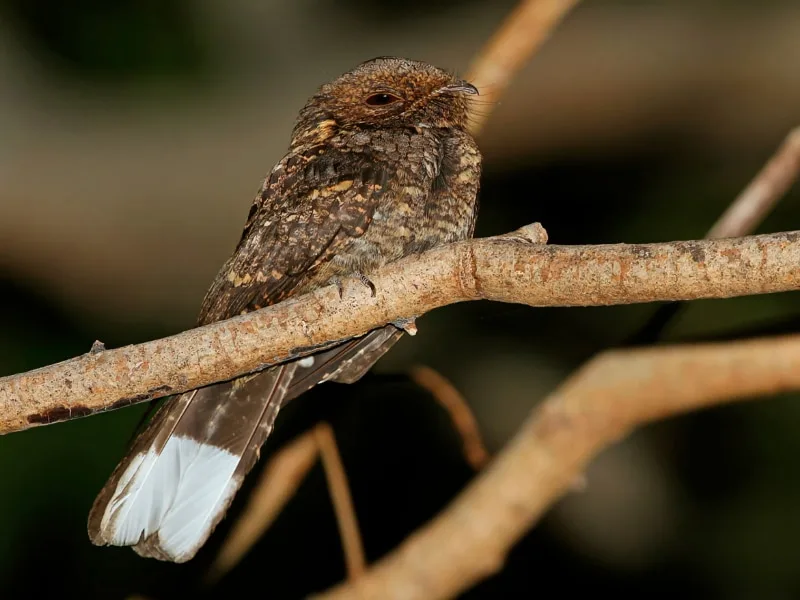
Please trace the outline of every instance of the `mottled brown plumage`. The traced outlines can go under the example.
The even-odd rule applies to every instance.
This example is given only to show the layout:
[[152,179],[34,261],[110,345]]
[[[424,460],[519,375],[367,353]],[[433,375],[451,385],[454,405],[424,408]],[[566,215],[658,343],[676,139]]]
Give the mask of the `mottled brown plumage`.
[[[364,63],[321,88],[302,109],[292,134],[289,151],[266,178],[253,203],[239,244],[216,278],[203,301],[198,321],[200,325],[245,313],[356,275],[370,286],[369,275],[388,262],[473,235],[481,160],[477,147],[467,131],[469,95],[477,92],[473,86],[425,63],[384,56]],[[141,554],[178,562],[191,558],[219,521],[247,471],[251,468],[282,404],[324,380],[351,382],[360,378],[403,333],[392,324],[305,359],[276,366],[259,373],[189,392],[171,400],[161,408],[95,502],[88,526],[93,542],[132,546]],[[215,499],[209,518],[196,527],[202,530],[187,549],[171,547],[163,520],[180,517],[169,507],[137,537],[134,526],[119,521],[132,518],[128,506],[145,493],[135,487],[139,471],[129,478],[130,465],[143,456],[160,457],[171,437],[221,449],[237,459],[230,477],[232,490]],[[177,478],[191,479],[179,468]],[[133,533],[119,534],[124,527],[132,527]]]

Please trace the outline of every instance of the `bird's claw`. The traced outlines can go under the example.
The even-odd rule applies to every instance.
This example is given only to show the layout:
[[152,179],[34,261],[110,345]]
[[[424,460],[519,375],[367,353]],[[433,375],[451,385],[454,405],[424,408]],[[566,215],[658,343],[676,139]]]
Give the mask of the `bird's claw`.
[[371,296],[374,297],[376,296],[376,288],[372,281],[365,275],[360,272],[356,272],[355,274],[362,284],[369,288],[371,292]]
[[[370,289],[372,298],[376,296],[376,287],[367,276],[360,272],[356,272],[352,275],[357,278],[362,284]],[[341,300],[343,297],[344,286],[341,278],[337,276],[330,278],[329,282],[337,287],[337,290]]]
[[336,286],[340,300],[343,298],[343,292],[344,290],[342,280],[338,277],[334,277],[329,281]]

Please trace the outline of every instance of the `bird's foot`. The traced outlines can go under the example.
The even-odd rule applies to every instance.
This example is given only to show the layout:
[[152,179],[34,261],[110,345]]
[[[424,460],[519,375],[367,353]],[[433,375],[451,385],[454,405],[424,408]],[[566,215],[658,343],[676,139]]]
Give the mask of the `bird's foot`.
[[[370,289],[372,298],[376,296],[376,287],[367,276],[360,272],[354,272],[353,276],[359,280],[362,284]],[[340,298],[342,300],[344,288],[343,281],[339,276],[334,276],[328,282],[336,286]]]

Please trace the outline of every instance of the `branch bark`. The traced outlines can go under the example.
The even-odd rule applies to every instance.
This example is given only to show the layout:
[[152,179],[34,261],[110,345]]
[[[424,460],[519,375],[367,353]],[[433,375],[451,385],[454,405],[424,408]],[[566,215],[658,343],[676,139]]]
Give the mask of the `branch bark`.
[[432,600],[452,597],[501,569],[507,552],[560,496],[566,493],[596,453],[642,424],[723,402],[800,389],[800,335],[730,343],[667,347],[605,352],[587,363],[538,406],[493,463],[478,476],[448,508],[373,567],[360,580],[336,587],[316,598],[325,600],[372,599]]
[[129,405],[232,378],[284,360],[307,354],[327,342],[349,338],[402,317],[421,314],[454,302],[483,299],[540,306],[583,306],[738,296],[800,289],[800,231],[733,239],[631,245],[553,246],[516,241],[522,239],[538,240],[539,231],[534,225],[509,236],[472,240],[446,246],[393,263],[371,277],[378,291],[374,298],[361,283],[347,284],[342,299],[333,286],[252,313],[143,344],[90,353],[74,359],[25,373],[0,379],[0,434]]

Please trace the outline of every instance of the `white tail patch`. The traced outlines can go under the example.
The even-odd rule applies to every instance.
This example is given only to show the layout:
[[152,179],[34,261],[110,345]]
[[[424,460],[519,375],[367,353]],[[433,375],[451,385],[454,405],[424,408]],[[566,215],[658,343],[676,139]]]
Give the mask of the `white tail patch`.
[[309,368],[313,366],[315,362],[314,356],[308,356],[301,359],[299,359],[297,363],[299,367],[305,368]]
[[238,457],[219,447],[200,443],[191,438],[172,435],[161,453],[157,455],[153,448],[134,457],[121,477],[103,515],[100,527],[105,542],[114,545],[134,545],[157,533],[159,547],[172,561],[179,562],[190,559],[208,537],[240,483],[234,479],[234,473],[239,461]]

